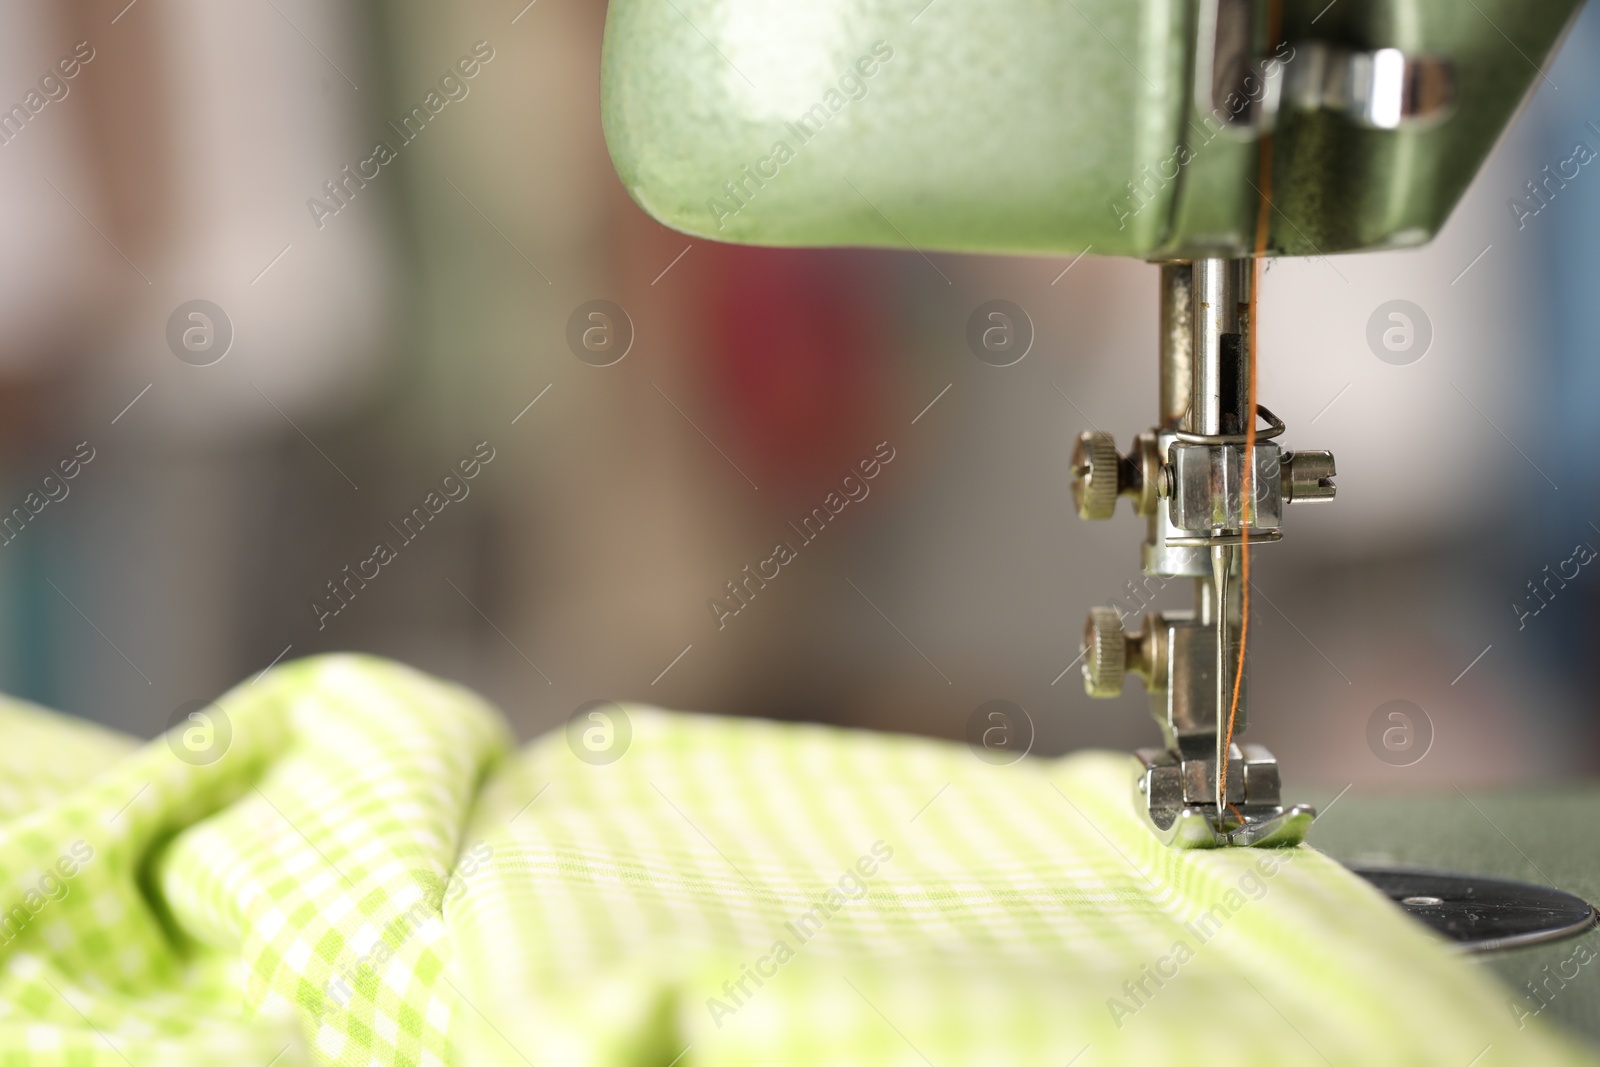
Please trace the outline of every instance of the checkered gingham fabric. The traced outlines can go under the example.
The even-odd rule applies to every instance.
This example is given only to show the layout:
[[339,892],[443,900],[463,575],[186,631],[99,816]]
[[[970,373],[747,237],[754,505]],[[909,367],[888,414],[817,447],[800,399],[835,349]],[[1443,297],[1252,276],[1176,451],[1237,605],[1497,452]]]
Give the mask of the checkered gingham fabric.
[[12,701],[0,713],[0,1064],[36,1067],[370,1065],[885,1065],[915,1067],[1193,1063],[1230,1065],[1431,1064],[1449,1067],[1594,1063],[1584,1050],[1507,1007],[1512,996],[1314,849],[1177,852],[1161,847],[1135,817],[1128,757],[1096,753],[996,767],[949,743],[614,706],[513,754],[500,716],[472,693],[379,660],[337,655],[280,666],[238,687],[152,743],[139,743]]

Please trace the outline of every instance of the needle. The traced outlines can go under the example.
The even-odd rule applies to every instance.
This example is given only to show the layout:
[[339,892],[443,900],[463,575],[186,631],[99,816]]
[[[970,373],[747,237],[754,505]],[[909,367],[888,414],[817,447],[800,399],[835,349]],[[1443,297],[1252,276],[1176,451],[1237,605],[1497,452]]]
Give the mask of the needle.
[[1215,622],[1216,626],[1217,664],[1216,678],[1217,700],[1216,758],[1214,780],[1217,826],[1220,831],[1225,824],[1225,790],[1228,762],[1225,722],[1228,711],[1228,695],[1232,689],[1228,683],[1228,621],[1227,592],[1232,551],[1230,547],[1218,545],[1212,547],[1212,565],[1217,607]]

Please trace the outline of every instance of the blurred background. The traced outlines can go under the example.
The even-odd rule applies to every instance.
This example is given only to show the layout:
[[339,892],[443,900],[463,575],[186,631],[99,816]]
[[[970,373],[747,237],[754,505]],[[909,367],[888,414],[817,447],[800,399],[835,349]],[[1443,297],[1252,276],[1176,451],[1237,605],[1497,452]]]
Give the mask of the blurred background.
[[[1111,429],[1123,447],[1156,413],[1157,270],[1141,262],[737,249],[667,231],[630,202],[611,169],[598,120],[600,0],[498,0],[467,4],[290,0],[63,0],[0,11],[0,344],[0,689],[147,737],[188,701],[210,698],[277,661],[337,649],[388,655],[479,689],[529,738],[600,698],[962,738],[976,707],[998,697],[1027,709],[1038,753],[1155,743],[1142,692],[1091,702],[1073,666],[1089,605],[1134,600],[1143,520],[1080,523],[1071,507],[1067,458],[1080,429]],[[1270,263],[1262,286],[1261,398],[1289,422],[1288,444],[1336,452],[1338,501],[1291,514],[1287,540],[1256,555],[1252,739],[1273,747],[1296,783],[1427,789],[1573,778],[1599,771],[1600,576],[1582,560],[1600,546],[1600,364],[1591,314],[1600,264],[1600,172],[1588,164],[1533,216],[1509,204],[1582,143],[1600,151],[1600,10],[1590,4],[1522,115],[1437,240],[1423,250]],[[967,319],[990,298],[1026,309],[1036,341],[1015,366],[989,366],[966,346]],[[1416,705],[1432,726],[1426,757],[1400,768],[1375,757],[1366,736],[1374,710],[1396,699]],[[1417,305],[1432,335],[1420,358],[1396,366],[1368,345],[1369,319],[1392,299]],[[812,542],[793,530],[864,460],[893,456]],[[610,301],[615,363],[573,346],[593,300]],[[782,540],[796,556],[742,604],[729,591]],[[1156,604],[1183,605],[1187,590],[1154,593]]]

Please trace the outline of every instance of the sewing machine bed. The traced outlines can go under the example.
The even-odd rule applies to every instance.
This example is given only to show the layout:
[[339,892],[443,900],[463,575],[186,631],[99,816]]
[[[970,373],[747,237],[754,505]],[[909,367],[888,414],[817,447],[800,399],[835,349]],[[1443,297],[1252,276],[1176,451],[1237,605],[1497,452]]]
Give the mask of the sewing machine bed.
[[[1470,801],[1458,792],[1369,796],[1350,791],[1318,820],[1311,840],[1319,849],[1348,862],[1374,862],[1481,874],[1555,886],[1592,903],[1600,901],[1600,787],[1572,787],[1471,794]],[[1504,1010],[1510,1018],[1553,1020],[1600,1047],[1600,929],[1579,938],[1475,957],[1508,987]]]

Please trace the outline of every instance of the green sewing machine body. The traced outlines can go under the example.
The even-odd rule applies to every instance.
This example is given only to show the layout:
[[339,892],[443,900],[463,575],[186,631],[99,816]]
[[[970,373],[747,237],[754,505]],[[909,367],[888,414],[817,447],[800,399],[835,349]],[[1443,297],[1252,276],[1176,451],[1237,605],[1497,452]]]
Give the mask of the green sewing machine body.
[[1354,51],[1384,48],[1449,64],[1454,98],[1440,121],[1403,129],[1364,129],[1327,110],[1280,108],[1272,124],[1271,255],[1299,255],[1422,244],[1438,230],[1525,95],[1579,0],[1393,0],[1283,5],[1282,26],[1269,35],[1265,5],[1243,0],[1254,12],[1246,77],[1235,92],[1204,93],[1195,72],[1211,59],[1195,43],[1208,5],[1189,0],[987,0],[981,6],[944,0],[612,0],[603,44],[602,117],[612,159],[629,192],[645,210],[669,226],[714,240],[786,246],[855,245],[1001,253],[1094,254],[1175,260],[1251,253],[1259,202],[1259,131],[1236,129],[1240,114],[1258,106],[1274,63],[1300,75],[1318,58],[1305,53],[1308,42]]

